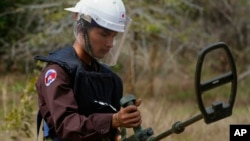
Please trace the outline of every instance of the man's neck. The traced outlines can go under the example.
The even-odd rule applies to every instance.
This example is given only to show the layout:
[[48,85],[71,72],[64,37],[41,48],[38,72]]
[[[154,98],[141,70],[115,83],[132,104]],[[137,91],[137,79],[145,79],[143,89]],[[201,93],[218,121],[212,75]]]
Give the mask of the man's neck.
[[84,49],[84,47],[78,43],[76,42],[78,41],[76,41],[73,46],[79,59],[84,63],[88,65],[91,65],[91,63],[93,59]]

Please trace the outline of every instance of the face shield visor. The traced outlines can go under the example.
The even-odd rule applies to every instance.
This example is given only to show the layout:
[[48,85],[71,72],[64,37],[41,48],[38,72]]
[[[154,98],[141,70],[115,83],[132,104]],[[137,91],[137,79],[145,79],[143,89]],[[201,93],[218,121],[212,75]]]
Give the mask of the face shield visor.
[[[106,55],[102,58],[98,58],[93,54],[91,45],[88,40],[89,37],[83,34],[85,33],[81,32],[78,31],[84,31],[81,29],[88,28],[87,26],[91,26],[91,24],[89,24],[92,18],[84,17],[84,21],[88,21],[85,23],[81,22],[81,17],[79,17],[77,21],[74,25],[74,34],[78,43],[82,45],[84,50],[91,56],[101,63],[105,64],[109,66],[113,66],[116,65],[118,59],[122,48],[128,32],[128,30],[132,22],[132,19],[128,17],[126,19],[125,23],[124,32],[118,32],[118,33],[113,40],[113,45],[112,47]],[[87,41],[86,39],[87,37]]]
[[113,46],[110,50],[104,57],[105,58],[99,58],[99,60],[100,62],[109,66],[113,66],[116,65],[118,59],[121,51],[124,44],[124,42],[126,39],[129,28],[132,22],[132,19],[128,17],[127,19],[126,17],[125,28],[124,32],[120,32],[118,33],[113,41]]

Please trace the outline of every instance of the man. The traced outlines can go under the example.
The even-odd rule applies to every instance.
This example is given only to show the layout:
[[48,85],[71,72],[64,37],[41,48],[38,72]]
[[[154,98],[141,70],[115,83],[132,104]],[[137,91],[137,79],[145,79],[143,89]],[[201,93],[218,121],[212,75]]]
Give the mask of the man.
[[138,127],[141,123],[141,115],[137,108],[142,101],[137,100],[136,105],[131,105],[125,108],[120,108],[119,102],[122,96],[123,88],[121,79],[106,66],[111,65],[116,61],[121,45],[116,43],[123,43],[119,38],[124,40],[122,33],[126,33],[128,20],[123,2],[120,0],[80,0],[75,7],[64,9],[73,12],[76,22],[74,26],[74,34],[76,38],[73,46],[65,47],[49,54],[48,56],[38,56],[34,59],[47,62],[47,65],[41,73],[36,84],[38,94],[39,110],[45,122],[49,129],[49,133],[45,135],[44,140],[65,141],[83,141],[118,140],[122,139],[118,127]]

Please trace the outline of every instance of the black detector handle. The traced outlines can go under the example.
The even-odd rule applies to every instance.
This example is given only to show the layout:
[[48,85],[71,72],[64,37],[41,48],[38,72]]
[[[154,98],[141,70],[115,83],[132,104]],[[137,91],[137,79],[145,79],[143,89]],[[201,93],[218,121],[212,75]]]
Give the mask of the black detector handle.
[[[232,54],[227,45],[223,42],[220,42],[213,44],[203,49],[200,53],[198,57],[196,68],[195,79],[195,87],[198,105],[201,112],[203,116],[205,122],[208,124],[232,115],[232,111],[236,95],[237,87],[237,73],[236,68]],[[201,76],[202,68],[205,56],[211,51],[215,50],[218,49],[223,49],[225,52],[228,58],[230,66],[230,71],[227,72],[219,76],[205,82],[201,82]],[[204,103],[202,97],[203,92],[207,91],[209,90],[220,86],[225,84],[227,83],[231,83],[231,91],[229,99],[227,103],[219,102],[214,102],[211,107],[206,107],[205,109]]]
[[[151,127],[143,129],[140,124],[138,127],[133,128],[134,132],[134,134],[129,137],[126,137],[126,129],[124,128],[121,129],[122,137],[122,141],[145,141],[151,136],[154,134],[153,129]],[[136,97],[133,95],[129,94],[121,98],[120,103],[120,104],[122,107],[126,107],[130,105],[134,105],[136,101]]]

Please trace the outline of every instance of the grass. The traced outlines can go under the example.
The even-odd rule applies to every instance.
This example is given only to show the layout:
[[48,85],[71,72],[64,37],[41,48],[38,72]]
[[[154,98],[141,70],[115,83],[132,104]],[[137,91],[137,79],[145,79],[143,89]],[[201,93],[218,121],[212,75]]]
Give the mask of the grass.
[[17,74],[6,74],[8,75],[1,76],[0,79],[2,83],[1,83],[0,87],[1,91],[1,95],[0,99],[2,104],[0,119],[1,126],[0,127],[1,132],[0,136],[3,136],[4,140],[14,140],[12,141],[21,140],[18,138],[23,138],[21,137],[32,135],[29,133],[30,129],[29,128],[34,126],[33,120],[34,122],[36,118],[33,118],[34,113],[33,112],[33,108],[37,106],[33,104],[33,92],[32,94],[33,84],[30,88],[31,79],[27,79],[27,75]]
[[[133,84],[125,78],[123,78],[124,81],[125,91],[129,91],[127,87],[133,85],[134,89],[135,95],[143,100],[142,104],[139,108],[143,117],[142,128],[151,127],[154,129],[155,136],[171,128],[174,123],[178,121],[186,121],[195,115],[200,113],[199,109],[196,103],[195,93],[193,83],[193,75],[189,75],[192,73],[194,65],[192,65],[188,68],[181,68],[181,66],[176,66],[178,69],[171,68],[168,72],[163,72],[163,70],[156,70],[153,79],[148,80],[148,76],[146,74],[147,70],[137,76]],[[187,127],[183,133],[179,134],[172,134],[162,140],[168,141],[212,141],[229,141],[229,126],[232,124],[250,124],[249,113],[250,112],[249,95],[250,88],[248,86],[250,80],[246,79],[238,83],[238,92],[232,116],[226,118],[210,124],[206,124],[203,119],[194,123]],[[15,74],[9,74],[11,75],[0,76],[0,81],[2,82],[0,85],[0,101],[0,122],[2,125],[4,114],[15,105],[17,106],[20,101],[20,95],[19,95],[26,85],[27,79],[25,75]],[[29,115],[34,119],[31,127],[34,135],[30,138],[21,137],[12,141],[34,141],[36,138],[36,121],[35,123],[36,116],[35,111]],[[3,140],[9,140],[13,132],[9,131],[4,131],[0,133],[0,138]],[[228,86],[217,91],[211,93],[228,93]],[[213,94],[207,94],[206,98],[207,98],[211,101],[215,101]],[[218,94],[218,98],[228,96],[225,94]],[[132,129],[128,129],[128,135],[133,133]],[[125,70],[124,73],[126,77],[130,75]],[[180,70],[184,70],[186,73],[180,73]],[[33,109],[37,109],[36,105],[34,105]]]
[[[210,124],[206,124],[203,119],[188,126],[183,133],[179,134],[173,134],[164,139],[168,141],[196,141],[200,140],[207,141],[229,141],[229,128],[230,124],[243,124],[250,123],[249,115],[249,111],[250,105],[241,105],[238,101],[234,108],[233,115],[224,119],[218,121]],[[187,102],[188,103],[170,103],[172,102],[167,103],[162,100],[156,100],[158,101],[152,100],[146,100],[141,107],[143,118],[144,116],[143,125],[145,127],[151,126],[155,131],[156,135],[171,128],[174,123],[178,121],[182,121],[183,122],[191,118],[195,115],[200,113],[200,112],[195,102],[191,103]]]

